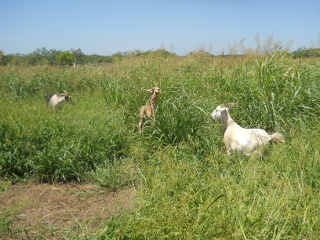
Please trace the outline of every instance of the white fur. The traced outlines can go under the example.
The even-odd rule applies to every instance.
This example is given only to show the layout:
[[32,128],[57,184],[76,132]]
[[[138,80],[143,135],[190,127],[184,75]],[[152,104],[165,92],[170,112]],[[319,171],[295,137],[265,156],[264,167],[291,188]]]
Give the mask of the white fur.
[[224,142],[227,149],[227,153],[230,155],[232,151],[239,151],[248,156],[254,153],[262,154],[263,149],[265,145],[269,142],[273,140],[277,140],[282,142],[286,142],[282,134],[277,132],[271,135],[268,134],[265,130],[261,129],[247,129],[243,128],[236,123],[231,117],[228,111],[230,109],[226,106],[235,105],[233,102],[228,104],[223,104],[217,107],[210,115],[213,120],[220,120],[225,130],[224,135]]
[[48,98],[47,99],[49,106],[54,107],[62,103],[63,102],[68,100],[71,99],[71,96],[66,93],[61,93],[60,95],[54,94],[48,94]]

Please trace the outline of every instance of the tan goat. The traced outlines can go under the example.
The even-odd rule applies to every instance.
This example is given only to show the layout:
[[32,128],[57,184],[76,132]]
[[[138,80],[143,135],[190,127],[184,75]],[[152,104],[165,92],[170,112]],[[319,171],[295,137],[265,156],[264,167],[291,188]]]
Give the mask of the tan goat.
[[162,92],[161,91],[160,88],[156,87],[154,87],[154,88],[146,90],[143,90],[149,92],[152,94],[152,95],[151,99],[148,101],[146,105],[141,107],[140,110],[140,118],[139,122],[138,131],[141,132],[145,121],[146,119],[146,114],[148,117],[155,118],[155,114],[157,105],[158,93]]

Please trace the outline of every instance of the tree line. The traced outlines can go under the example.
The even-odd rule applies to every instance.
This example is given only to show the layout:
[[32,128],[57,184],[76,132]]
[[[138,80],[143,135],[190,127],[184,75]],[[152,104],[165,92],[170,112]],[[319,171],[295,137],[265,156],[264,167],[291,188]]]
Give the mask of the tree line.
[[303,58],[316,57],[320,57],[320,48],[308,48],[310,49],[303,48],[299,48],[299,49],[293,52],[292,54],[294,58],[298,58],[302,57]]
[[29,54],[4,54],[0,49],[0,65],[6,66],[10,65],[29,66],[39,65],[62,66],[69,66],[75,64],[81,64],[79,65],[88,64],[104,64],[112,62],[113,56],[102,56],[97,54],[87,55],[83,53],[81,49],[72,49],[68,51],[64,51],[58,50],[53,49],[49,50],[44,47],[36,50]]
[[[70,66],[75,64],[80,65],[99,65],[108,64],[112,63],[115,59],[121,59],[122,57],[133,56],[146,56],[152,53],[156,53],[164,57],[167,57],[171,55],[177,55],[162,49],[154,51],[147,51],[143,52],[138,50],[125,52],[119,52],[114,54],[110,56],[106,56],[95,54],[87,55],[83,53],[81,49],[72,49],[68,51],[64,51],[58,50],[53,49],[49,50],[44,47],[43,48],[39,48],[29,54],[5,54],[0,49],[0,65],[5,66],[15,65],[16,66],[33,66],[38,65],[61,66]],[[293,58],[299,58],[320,57],[320,48],[300,48],[292,53],[291,54]],[[206,55],[215,56],[210,53],[206,53]],[[195,54],[191,52],[187,55]]]

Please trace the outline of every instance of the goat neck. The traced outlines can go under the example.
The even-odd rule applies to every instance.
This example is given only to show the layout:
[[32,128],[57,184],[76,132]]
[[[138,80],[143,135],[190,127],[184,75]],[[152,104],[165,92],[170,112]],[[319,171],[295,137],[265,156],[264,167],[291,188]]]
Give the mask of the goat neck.
[[58,98],[58,103],[60,103],[66,100],[66,96],[62,96]]
[[152,95],[152,96],[149,102],[153,110],[156,110],[157,104],[158,95],[155,91]]

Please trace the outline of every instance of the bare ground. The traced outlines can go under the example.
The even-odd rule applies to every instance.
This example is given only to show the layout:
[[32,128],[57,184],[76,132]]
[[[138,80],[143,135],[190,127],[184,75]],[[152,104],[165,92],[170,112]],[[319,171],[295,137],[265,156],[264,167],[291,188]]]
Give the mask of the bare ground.
[[102,187],[92,184],[54,184],[21,183],[7,186],[0,194],[0,219],[4,219],[5,214],[9,226],[0,232],[0,239],[65,239],[66,236],[85,236],[88,234],[96,232],[105,227],[105,223],[122,211],[132,209],[135,201],[136,189],[132,188],[114,192],[108,191]]

